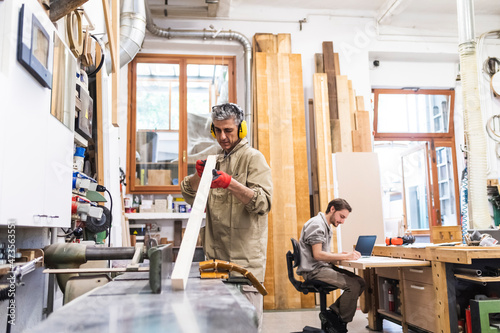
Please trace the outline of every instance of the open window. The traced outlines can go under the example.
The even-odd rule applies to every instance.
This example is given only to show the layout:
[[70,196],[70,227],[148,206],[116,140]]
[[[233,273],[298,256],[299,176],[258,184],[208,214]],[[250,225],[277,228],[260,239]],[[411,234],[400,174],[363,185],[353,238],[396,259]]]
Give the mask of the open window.
[[213,105],[228,102],[234,102],[236,97],[234,65],[235,57],[209,56],[177,56],[153,54],[138,54],[129,66],[129,111],[127,158],[128,193],[180,193],[180,182],[187,175],[195,172],[196,159],[215,153],[217,149],[217,143],[210,133],[210,112]]
[[429,234],[433,226],[451,226],[460,224],[458,185],[455,143],[453,123],[453,112],[454,90],[418,90],[374,89],[374,110],[375,152],[379,153],[384,194],[384,216],[387,231],[396,231],[399,226],[409,229],[415,234]]

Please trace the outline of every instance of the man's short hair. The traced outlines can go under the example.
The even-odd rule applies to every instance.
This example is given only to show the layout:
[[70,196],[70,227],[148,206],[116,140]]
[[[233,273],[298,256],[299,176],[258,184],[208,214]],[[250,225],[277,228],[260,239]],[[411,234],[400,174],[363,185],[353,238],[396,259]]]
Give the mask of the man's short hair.
[[349,211],[350,212],[352,212],[352,209],[348,202],[344,199],[340,198],[337,198],[329,202],[326,212],[327,215],[330,211],[332,206],[333,208],[334,206],[335,211],[337,211],[345,209]]
[[212,114],[211,112],[212,121],[217,120],[221,121],[233,118],[237,127],[244,119],[244,113],[241,107],[236,104],[232,103],[226,103],[218,105],[212,107]]

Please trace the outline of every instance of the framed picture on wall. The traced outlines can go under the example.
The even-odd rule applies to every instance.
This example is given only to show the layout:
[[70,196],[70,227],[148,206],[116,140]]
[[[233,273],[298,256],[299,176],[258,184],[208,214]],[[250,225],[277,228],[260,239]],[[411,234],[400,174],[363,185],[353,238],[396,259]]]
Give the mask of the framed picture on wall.
[[42,25],[36,15],[29,10],[24,3],[20,10],[18,32],[18,36],[17,59],[43,87],[51,88],[52,80],[53,37]]

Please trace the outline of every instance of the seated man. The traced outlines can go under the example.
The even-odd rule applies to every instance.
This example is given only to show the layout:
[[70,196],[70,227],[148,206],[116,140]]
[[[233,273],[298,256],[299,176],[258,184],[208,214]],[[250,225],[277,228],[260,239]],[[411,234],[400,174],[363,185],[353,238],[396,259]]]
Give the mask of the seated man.
[[343,224],[352,210],[349,204],[344,199],[336,198],[329,203],[325,214],[321,213],[306,222],[301,232],[299,244],[301,253],[300,264],[297,270],[297,274],[301,275],[307,280],[319,280],[343,290],[342,295],[330,307],[326,312],[320,314],[321,321],[325,324],[329,333],[340,333],[347,332],[347,323],[352,321],[357,307],[357,300],[366,287],[364,279],[349,271],[336,267],[332,262],[343,260],[358,260],[361,255],[358,251],[335,253],[330,252],[331,247],[332,231],[330,225],[336,226]]

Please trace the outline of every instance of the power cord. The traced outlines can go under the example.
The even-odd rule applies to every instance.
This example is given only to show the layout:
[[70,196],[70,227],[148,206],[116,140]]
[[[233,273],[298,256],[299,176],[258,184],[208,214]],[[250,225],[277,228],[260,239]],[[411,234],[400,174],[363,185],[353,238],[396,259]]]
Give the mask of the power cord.
[[110,223],[108,235],[108,247],[110,247],[111,236],[112,220],[113,214],[112,216],[113,202],[111,194],[107,188],[101,185],[97,185],[96,190],[98,192],[107,192],[108,195],[110,199]]

